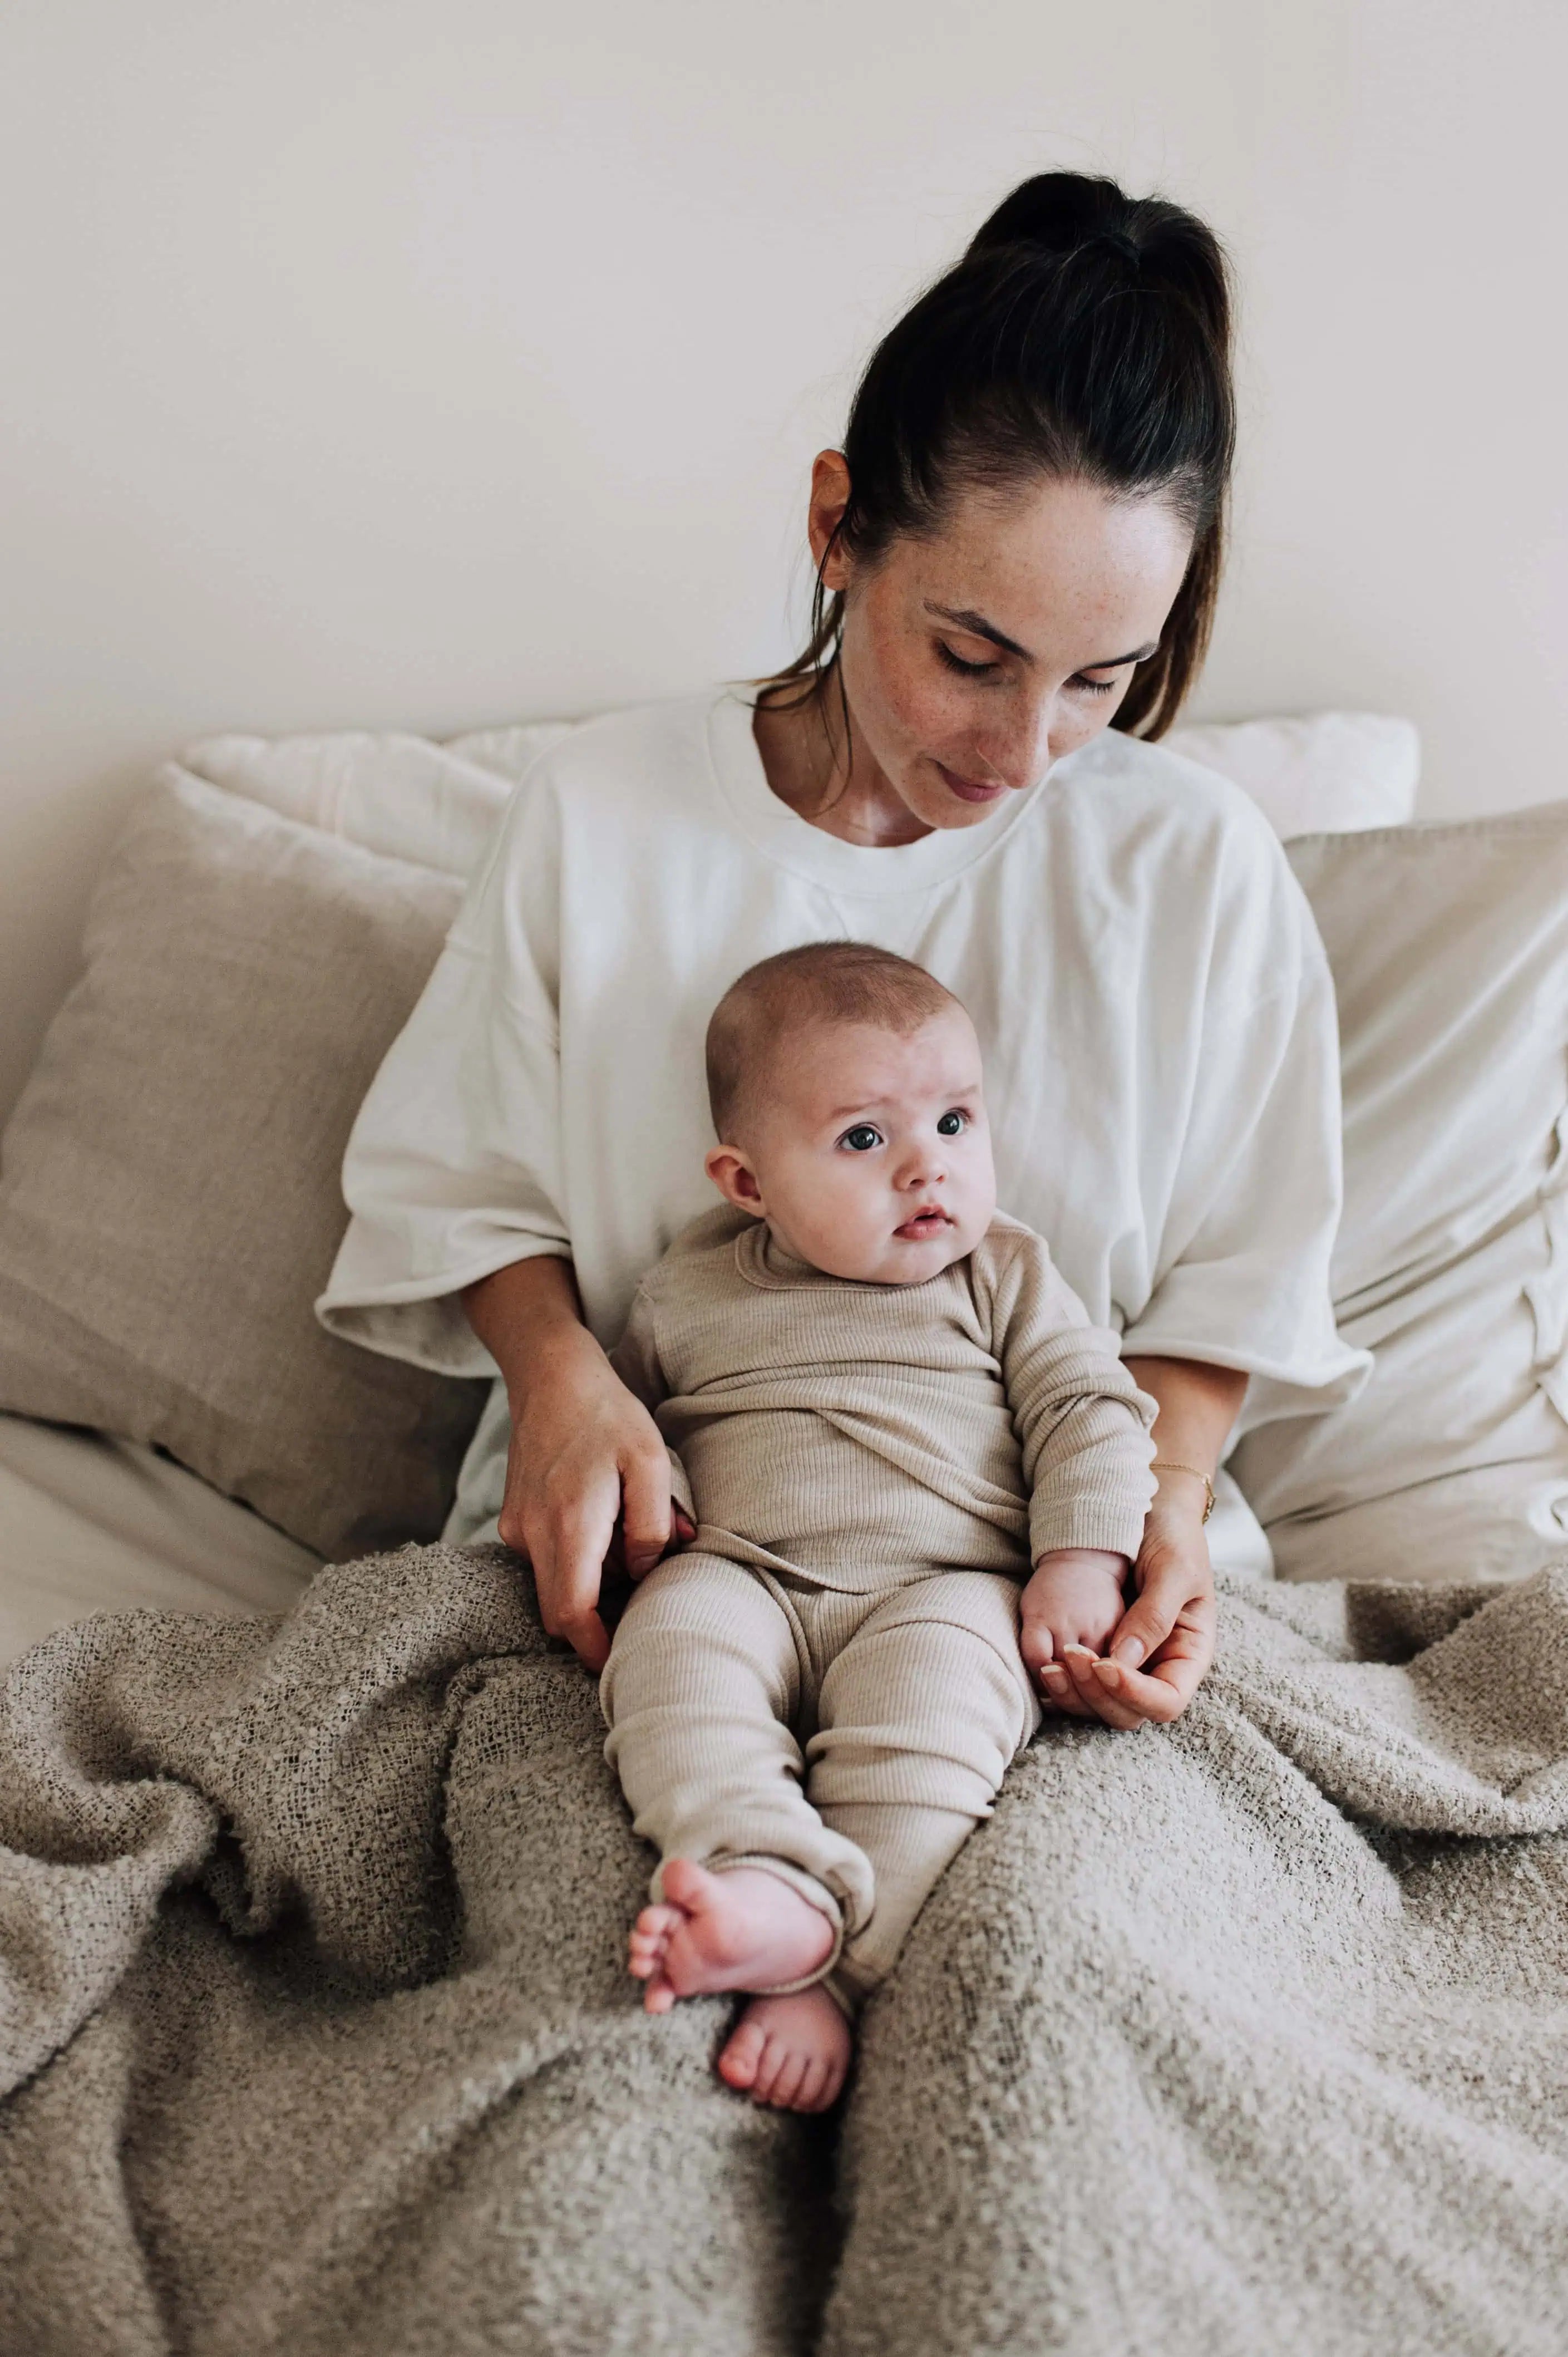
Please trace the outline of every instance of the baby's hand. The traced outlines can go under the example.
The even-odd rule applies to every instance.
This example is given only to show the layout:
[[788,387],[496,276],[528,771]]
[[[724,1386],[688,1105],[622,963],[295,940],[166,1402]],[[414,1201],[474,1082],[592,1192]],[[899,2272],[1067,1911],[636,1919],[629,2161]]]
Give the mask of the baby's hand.
[[1130,1567],[1125,1555],[1094,1549],[1060,1549],[1044,1554],[1022,1594],[1020,1642],[1023,1658],[1048,1701],[1061,1699],[1052,1689],[1064,1684],[1059,1668],[1054,1680],[1046,1676],[1047,1665],[1059,1663],[1063,1652],[1075,1647],[1099,1657],[1125,1610],[1123,1587]]

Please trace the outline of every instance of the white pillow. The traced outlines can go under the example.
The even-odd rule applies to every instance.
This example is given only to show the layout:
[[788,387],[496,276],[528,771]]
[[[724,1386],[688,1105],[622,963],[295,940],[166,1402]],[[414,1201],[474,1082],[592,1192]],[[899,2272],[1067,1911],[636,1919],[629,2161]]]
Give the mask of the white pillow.
[[1494,818],[1295,841],[1289,855],[1319,922],[1338,992],[1345,1111],[1346,1205],[1333,1265],[1337,1312],[1345,1339],[1374,1351],[1375,1373],[1355,1402],[1318,1417],[1282,1413],[1267,1384],[1252,1384],[1230,1469],[1267,1529],[1281,1576],[1444,1579],[1528,1573],[1568,1546],[1568,802]]
[[199,740],[162,774],[177,779],[180,770],[376,853],[466,879],[478,864],[513,787],[531,759],[571,724],[548,723],[472,735],[445,747],[413,735],[349,731],[268,738],[233,734]]
[[1403,823],[1413,814],[1420,771],[1420,744],[1416,728],[1408,719],[1376,714],[1329,712],[1311,716],[1177,728],[1162,740],[1169,748],[1229,778],[1256,801],[1282,839],[1322,832],[1366,829]]
[[[478,862],[508,795],[537,755],[575,724],[548,720],[469,732],[440,744],[408,733],[346,731],[278,737],[225,735],[197,741],[180,758],[185,771],[378,853],[466,877]],[[1301,718],[1265,719],[1176,730],[1163,741],[1172,749],[1226,775],[1257,801],[1281,835],[1397,823],[1412,815],[1419,770],[1419,740],[1411,722],[1384,716],[1330,713]]]

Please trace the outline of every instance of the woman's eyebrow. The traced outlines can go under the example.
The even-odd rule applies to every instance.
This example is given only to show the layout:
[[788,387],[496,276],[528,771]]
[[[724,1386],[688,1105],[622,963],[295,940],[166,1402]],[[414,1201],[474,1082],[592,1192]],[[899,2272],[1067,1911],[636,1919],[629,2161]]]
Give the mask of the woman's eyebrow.
[[[1028,662],[1034,660],[1026,649],[988,622],[983,616],[973,609],[953,609],[927,599],[924,609]],[[1099,660],[1079,666],[1082,672],[1121,668],[1144,661],[1157,651],[1157,640],[1120,657]]]
[[1082,672],[1118,668],[1145,661],[1158,651],[1158,641],[1151,642],[1123,656],[1090,662],[1079,667]]
[[1027,650],[998,630],[973,609],[951,609],[927,599],[925,610],[993,643],[1002,650],[1014,654],[1027,662],[1034,661]]

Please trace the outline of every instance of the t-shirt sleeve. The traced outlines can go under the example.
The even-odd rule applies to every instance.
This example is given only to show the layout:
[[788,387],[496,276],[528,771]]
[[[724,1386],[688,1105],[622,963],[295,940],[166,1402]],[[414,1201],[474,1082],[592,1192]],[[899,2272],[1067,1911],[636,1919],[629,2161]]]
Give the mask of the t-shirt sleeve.
[[493,1374],[493,1363],[467,1322],[458,1291],[504,1265],[540,1254],[569,1255],[569,1231],[562,1208],[558,1024],[558,834],[552,798],[524,781],[470,890],[424,991],[371,1085],[349,1140],[342,1178],[350,1220],[317,1314],[328,1330],[383,1353],[446,1373]]
[[1155,1483],[1149,1469],[1154,1451],[1149,1436],[1158,1405],[1138,1387],[1122,1361],[1116,1333],[1090,1323],[1084,1306],[1057,1270],[1042,1238],[1015,1232],[1001,1247],[992,1305],[993,1344],[1001,1365],[1030,1492],[1030,1556],[1035,1561],[1047,1550],[1085,1546],[1136,1557]]
[[1308,904],[1276,845],[1270,844],[1268,864],[1253,859],[1250,904],[1217,942],[1196,1042],[1185,1130],[1164,1218],[1150,1297],[1122,1329],[1122,1351],[1208,1361],[1254,1375],[1241,1425],[1254,1419],[1261,1394],[1274,1403],[1273,1413],[1326,1407],[1354,1396],[1367,1379],[1371,1361],[1339,1340],[1332,1308],[1329,1265],[1343,1199],[1337,1023],[1332,980]]

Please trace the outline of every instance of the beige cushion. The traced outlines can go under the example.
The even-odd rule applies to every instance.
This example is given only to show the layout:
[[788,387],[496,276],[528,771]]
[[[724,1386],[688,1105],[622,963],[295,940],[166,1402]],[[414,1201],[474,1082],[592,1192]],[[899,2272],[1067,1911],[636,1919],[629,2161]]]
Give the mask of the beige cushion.
[[1289,854],[1314,908],[1334,972],[1339,1003],[1345,1104],[1346,1205],[1333,1266],[1337,1312],[1345,1339],[1374,1351],[1373,1379],[1350,1405],[1317,1417],[1272,1415],[1268,1386],[1254,1384],[1231,1469],[1266,1527],[1282,1576],[1444,1578],[1526,1574],[1568,1547],[1568,802],[1496,818],[1295,842]]
[[425,981],[458,899],[457,881],[340,841],[177,771],[166,771],[113,852],[89,914],[85,974],[59,1015],[0,1146],[0,1408],[153,1443],[326,1558],[438,1534],[486,1386],[439,1377],[340,1343],[319,1329],[312,1312],[345,1225],[338,1175],[346,1137],[365,1087]]

